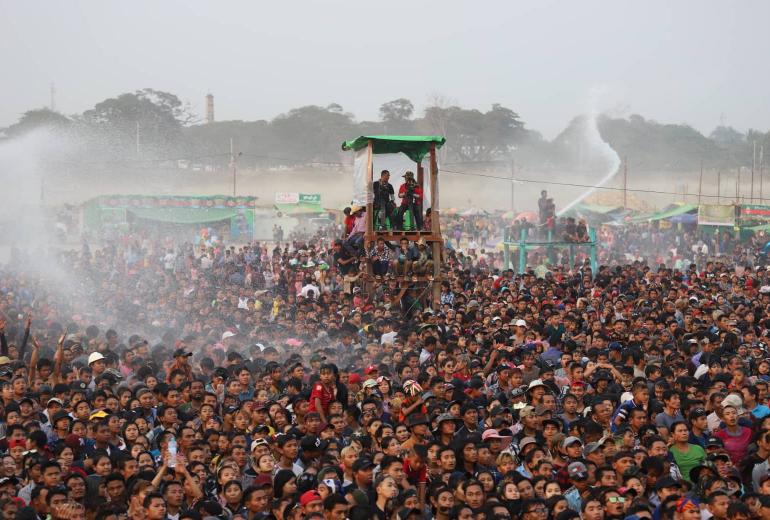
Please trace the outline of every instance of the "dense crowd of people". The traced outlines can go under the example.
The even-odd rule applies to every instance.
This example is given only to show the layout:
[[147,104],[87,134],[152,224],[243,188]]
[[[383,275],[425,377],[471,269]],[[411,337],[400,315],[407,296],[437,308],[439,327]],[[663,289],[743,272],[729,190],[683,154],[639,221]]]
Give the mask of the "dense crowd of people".
[[504,267],[500,252],[483,241],[498,227],[494,216],[442,219],[447,245],[442,263],[440,303],[432,308],[427,293],[400,271],[394,255],[372,293],[364,290],[354,277],[358,265],[378,261],[377,255],[349,255],[342,234],[333,245],[319,236],[290,244],[181,244],[129,235],[105,244],[47,255],[16,250],[0,272],[0,512],[1,518],[119,520],[277,519],[594,520],[770,520],[770,353],[770,273],[754,263],[758,240],[633,226],[604,228],[598,233],[600,266],[595,273],[583,261],[570,270],[562,258],[532,255],[532,269],[519,273]]

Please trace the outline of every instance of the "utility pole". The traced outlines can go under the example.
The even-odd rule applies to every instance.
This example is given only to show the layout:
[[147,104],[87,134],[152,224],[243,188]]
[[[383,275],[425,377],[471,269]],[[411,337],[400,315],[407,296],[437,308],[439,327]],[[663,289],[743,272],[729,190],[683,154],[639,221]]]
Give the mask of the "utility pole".
[[230,138],[230,166],[232,170],[232,177],[233,197],[237,196],[236,195],[236,168],[234,152],[234,147],[233,138]]
[[623,157],[623,209],[628,209],[628,156]]
[[756,167],[756,142],[754,139],[753,144],[753,156],[752,160],[751,179],[751,188],[750,193],[751,203],[755,202],[754,201],[754,175]]
[[721,204],[721,170],[718,170],[717,175],[718,179],[717,188],[717,204]]
[[515,160],[512,158],[510,166],[511,182],[510,191],[511,189],[510,196],[510,209],[513,213],[515,209]]
[[763,182],[762,175],[764,174],[765,148],[765,144],[761,144],[759,147],[759,204],[765,204],[763,197],[762,190],[762,186]]
[[135,142],[136,152],[137,158],[140,154],[140,124],[138,120],[136,123]]
[[698,203],[700,206],[701,200],[702,189],[703,173],[703,161],[701,158],[700,165],[700,175],[699,180],[698,199]]
[[50,88],[50,110],[52,111],[56,111],[56,106],[55,97],[56,93],[55,84],[51,81]]

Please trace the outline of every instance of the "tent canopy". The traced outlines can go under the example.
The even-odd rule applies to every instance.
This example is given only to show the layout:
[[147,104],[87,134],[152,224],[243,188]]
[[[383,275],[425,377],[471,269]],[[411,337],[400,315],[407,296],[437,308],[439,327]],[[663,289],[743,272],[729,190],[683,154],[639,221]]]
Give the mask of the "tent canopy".
[[402,136],[392,135],[381,135],[379,136],[361,136],[357,138],[343,142],[342,149],[346,151],[351,150],[356,151],[368,146],[368,141],[373,141],[373,154],[403,153],[418,164],[429,153],[431,145],[434,143],[437,149],[442,147],[445,142],[445,138],[441,136],[426,136],[406,135]]
[[285,215],[319,214],[326,211],[320,204],[307,202],[301,202],[296,204],[286,203],[275,203],[274,205],[277,210],[282,212]]
[[127,210],[136,217],[143,219],[162,222],[178,224],[202,224],[230,219],[238,215],[238,210],[223,208],[132,208]]
[[680,215],[697,211],[698,207],[697,205],[687,204],[677,204],[669,206],[660,212],[649,215],[641,215],[630,220],[635,223],[649,221],[665,220]]

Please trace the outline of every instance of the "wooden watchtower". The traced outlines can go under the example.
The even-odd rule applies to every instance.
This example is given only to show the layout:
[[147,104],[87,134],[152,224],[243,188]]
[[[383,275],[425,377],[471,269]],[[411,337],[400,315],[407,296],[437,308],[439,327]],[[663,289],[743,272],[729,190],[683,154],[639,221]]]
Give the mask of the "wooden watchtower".
[[[433,273],[417,277],[419,282],[432,283],[432,300],[434,308],[438,306],[441,286],[442,241],[440,221],[438,179],[438,166],[436,152],[446,142],[443,136],[416,136],[412,135],[394,136],[382,135],[380,136],[362,136],[342,143],[342,150],[356,152],[354,171],[354,203],[366,206],[366,223],[365,244],[373,244],[379,237],[391,243],[405,238],[415,243],[422,239],[431,249],[433,264]],[[378,157],[385,154],[402,154],[415,164],[416,182],[430,198],[431,220],[429,229],[396,230],[392,229],[382,230],[375,229],[373,210],[374,196],[373,191],[374,173],[378,166]],[[428,158],[428,186],[426,191],[425,169],[422,162]],[[372,284],[371,267],[366,274],[368,281]],[[423,212],[428,208],[422,207]]]

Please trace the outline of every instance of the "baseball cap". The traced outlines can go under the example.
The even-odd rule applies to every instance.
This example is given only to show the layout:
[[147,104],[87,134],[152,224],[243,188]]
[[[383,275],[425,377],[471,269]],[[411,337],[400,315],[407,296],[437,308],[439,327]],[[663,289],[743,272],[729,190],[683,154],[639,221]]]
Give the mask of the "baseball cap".
[[407,427],[411,427],[423,424],[429,424],[430,422],[426,416],[421,414],[412,414],[407,417]]
[[526,321],[522,319],[518,319],[515,323],[515,326],[520,327],[527,327],[527,325]]
[[374,365],[370,365],[366,367],[364,371],[365,374],[368,375],[374,372],[378,372],[378,368]]
[[252,442],[250,448],[252,452],[256,447],[257,447],[261,445],[268,446],[269,446],[269,444],[267,440],[263,438],[258,438],[253,441]]
[[300,496],[300,504],[303,508],[312,502],[319,501],[323,500],[320,494],[315,490],[307,491]]
[[541,379],[533,379],[529,384],[527,388],[527,392],[537,387],[544,387],[546,386]]
[[300,441],[300,448],[304,451],[323,451],[327,447],[328,443],[327,441],[322,441],[319,437],[311,435],[305,435]]
[[173,357],[181,357],[179,356],[189,357],[193,355],[192,353],[188,352],[187,352],[183,349],[179,348],[181,349],[176,349],[173,354]]
[[674,479],[669,475],[658,478],[655,483],[655,490],[659,490],[674,487],[678,488],[682,486],[678,481]]
[[724,444],[722,440],[717,437],[713,436],[710,436],[706,441],[706,447],[724,447]]
[[583,443],[581,439],[575,436],[569,436],[564,439],[561,444],[561,448],[565,448],[577,442],[577,443],[581,444],[582,447]]
[[368,458],[363,457],[356,459],[352,465],[352,469],[354,472],[372,468],[376,466],[372,460]]
[[222,334],[221,339],[223,340],[236,336],[236,334],[230,331],[226,331]]
[[272,478],[270,474],[259,474],[254,480],[252,485],[258,488],[271,487],[273,486]]
[[567,468],[568,475],[571,480],[584,480],[588,478],[588,471],[586,466],[581,462],[576,461],[569,464]]
[[535,438],[531,437],[523,437],[519,442],[519,447],[520,451],[524,449],[524,447],[530,444],[537,444],[537,440]]

